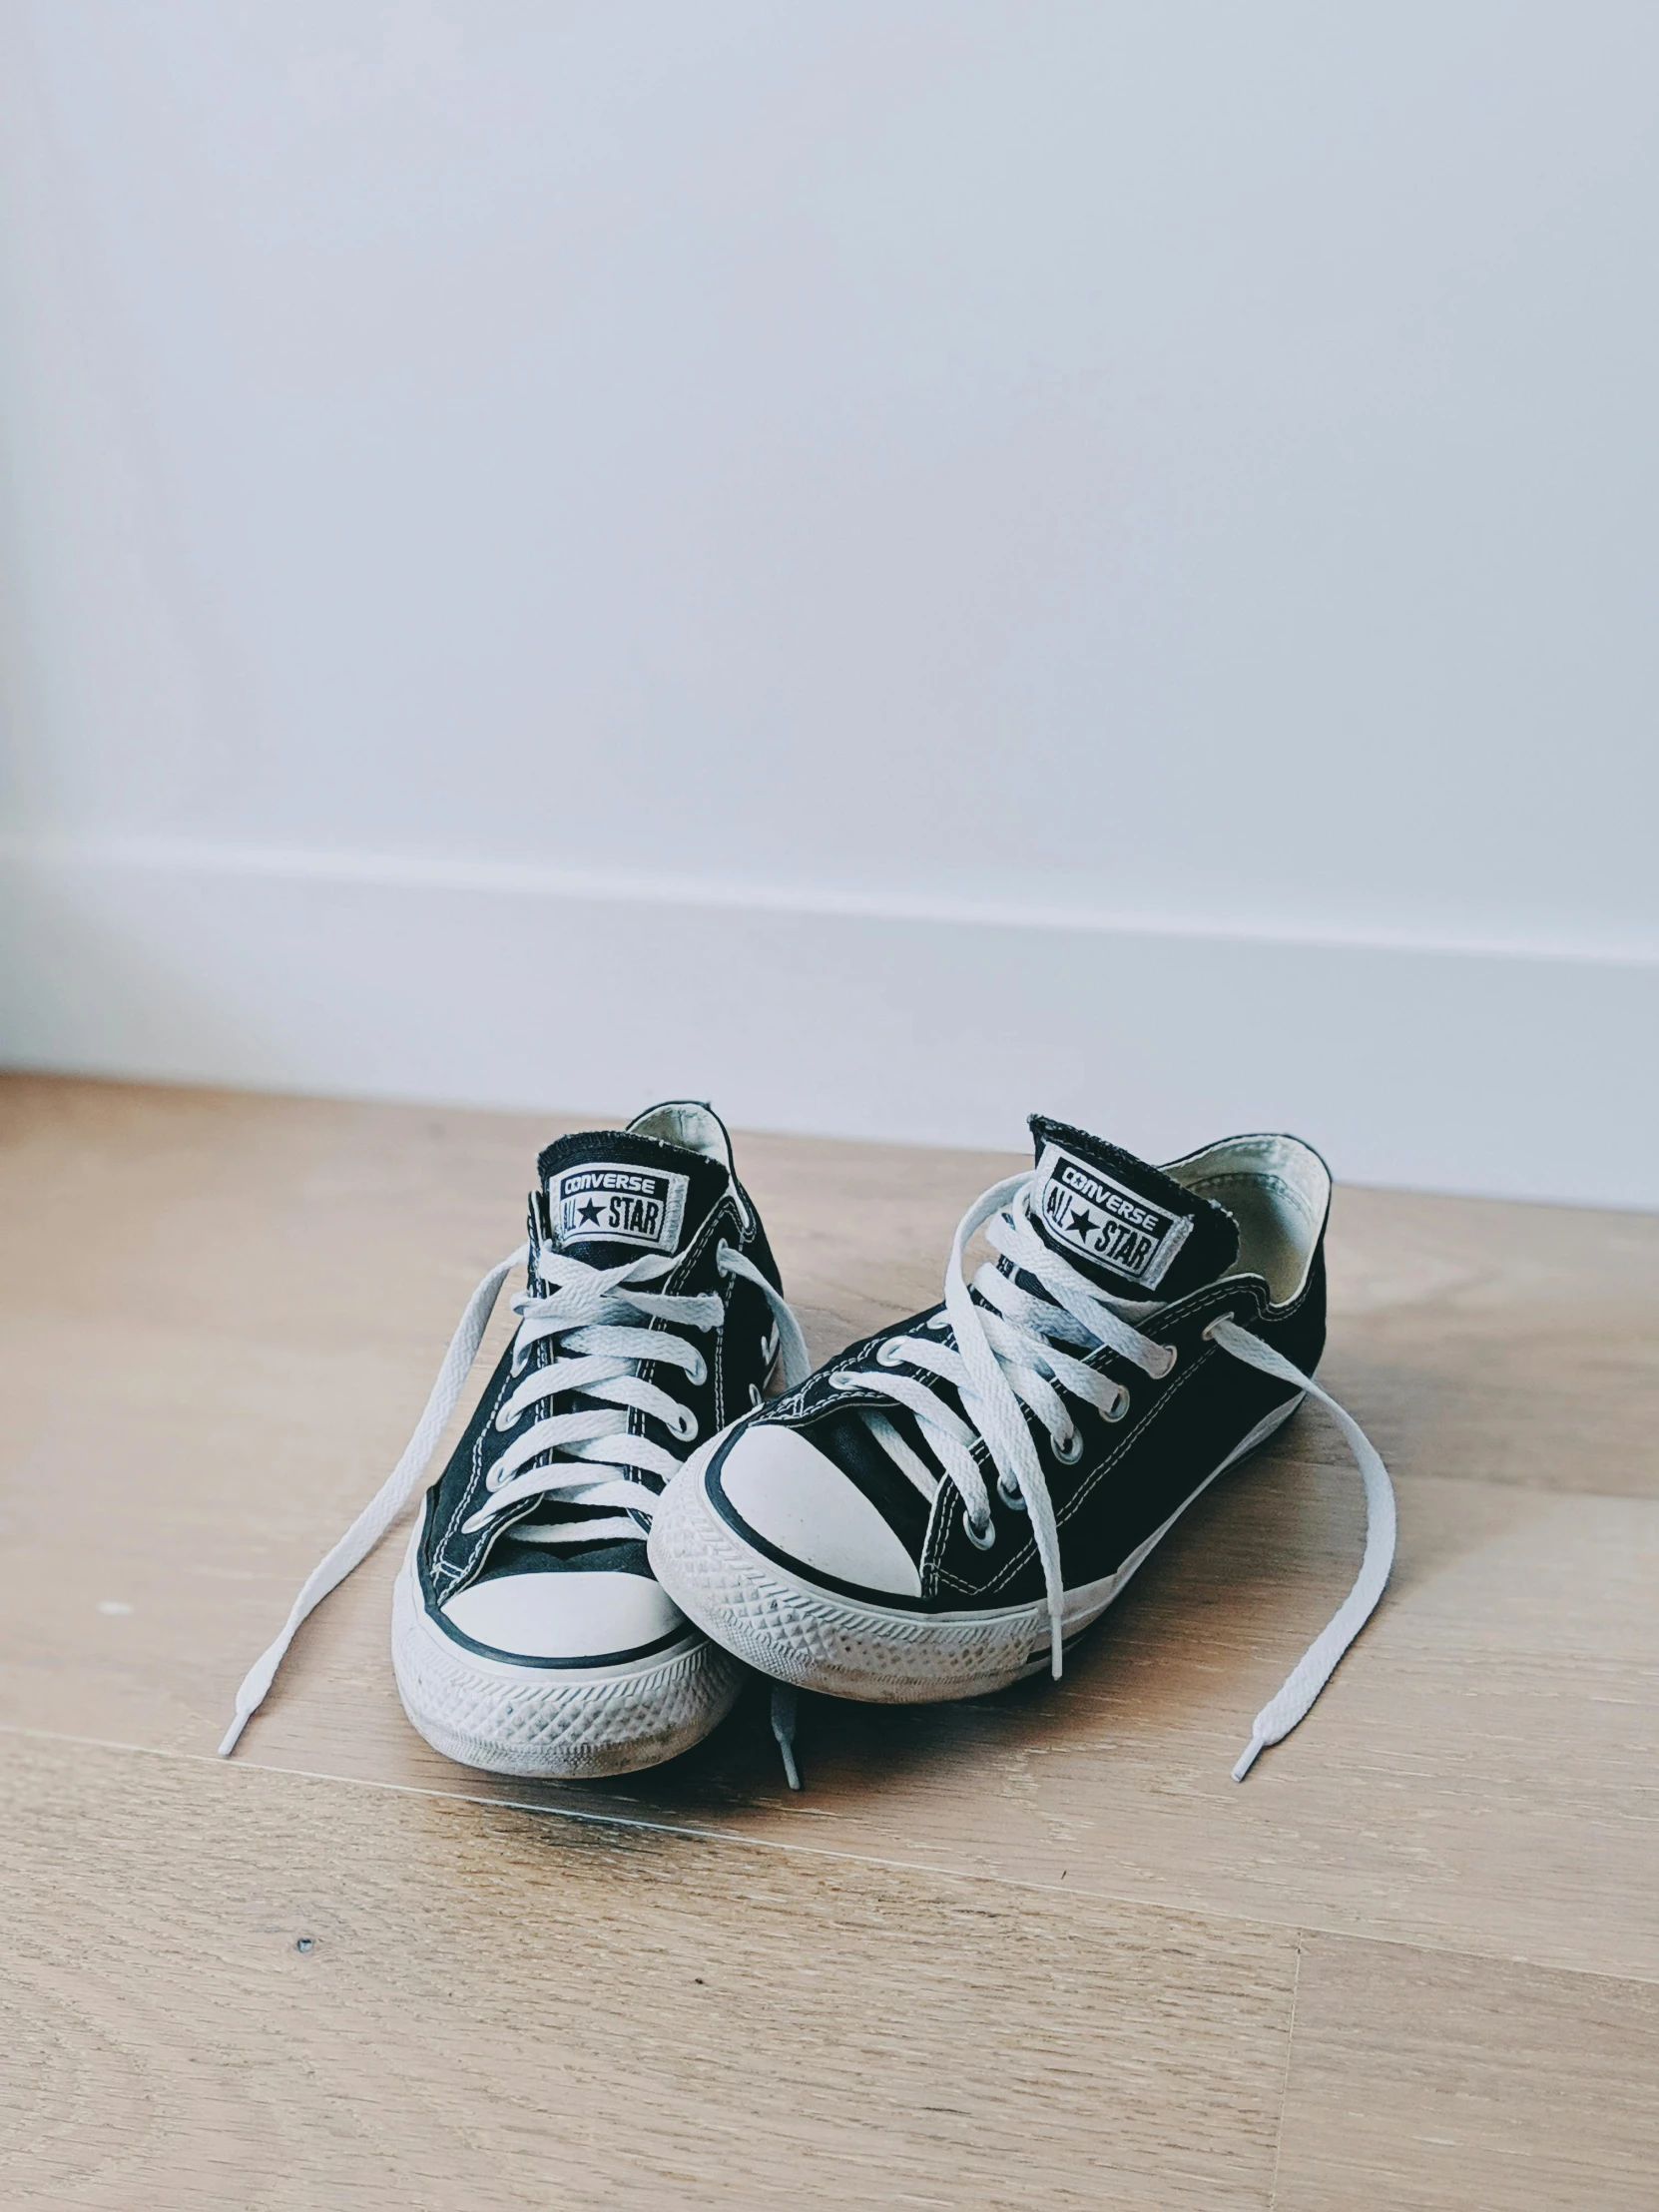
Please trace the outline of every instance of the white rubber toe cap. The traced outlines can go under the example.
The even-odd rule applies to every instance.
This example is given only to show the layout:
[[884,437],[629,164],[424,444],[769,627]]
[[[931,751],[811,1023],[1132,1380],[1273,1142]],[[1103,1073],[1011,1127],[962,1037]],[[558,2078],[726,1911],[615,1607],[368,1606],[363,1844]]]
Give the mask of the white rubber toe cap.
[[602,1658],[651,1646],[688,1623],[658,1582],[638,1574],[607,1570],[506,1575],[476,1583],[456,1593],[442,1606],[443,1617],[468,1638],[501,1653],[539,1659]]
[[919,1571],[895,1533],[849,1477],[800,1433],[786,1426],[765,1423],[745,1429],[724,1456],[717,1479],[728,1501],[755,1533],[807,1570],[869,1589],[913,1597],[920,1595]]

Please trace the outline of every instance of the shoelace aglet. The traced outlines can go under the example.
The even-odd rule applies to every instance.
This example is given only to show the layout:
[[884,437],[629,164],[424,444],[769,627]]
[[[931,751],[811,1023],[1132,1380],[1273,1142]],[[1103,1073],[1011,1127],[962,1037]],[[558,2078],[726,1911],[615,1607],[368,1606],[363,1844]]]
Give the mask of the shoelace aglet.
[[1248,1774],[1262,1751],[1267,1748],[1266,1739],[1254,1736],[1232,1771],[1232,1779],[1237,1783],[1242,1782]]
[[799,1706],[799,1693],[795,1686],[776,1682],[772,1692],[771,1721],[772,1731],[781,1753],[789,1788],[794,1792],[800,1792],[803,1787],[795,1751],[795,1738]]
[[217,1756],[223,1759],[229,1759],[234,1751],[252,1715],[252,1709],[247,1712],[239,1712],[218,1748]]
[[276,1641],[264,1653],[244,1679],[238,1690],[232,1723],[218,1749],[218,1757],[229,1759],[250,1721],[263,1705],[299,1622],[305,1616],[301,1608],[308,1592],[304,1591]]

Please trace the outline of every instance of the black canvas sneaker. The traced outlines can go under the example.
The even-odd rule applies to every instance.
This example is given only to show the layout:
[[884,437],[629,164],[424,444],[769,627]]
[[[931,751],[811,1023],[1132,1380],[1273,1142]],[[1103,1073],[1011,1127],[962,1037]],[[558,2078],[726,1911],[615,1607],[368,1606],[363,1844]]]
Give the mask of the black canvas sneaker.
[[442,1475],[426,1494],[394,1592],[391,1655],[407,1716],[437,1751],[471,1766],[514,1776],[591,1776],[648,1767],[690,1748],[718,1724],[738,1697],[742,1668],[689,1622],[651,1574],[645,1540],[663,1488],[694,1446],[761,1404],[780,1354],[786,1384],[799,1384],[810,1364],[757,1214],[736,1177],[727,1130],[706,1105],[678,1102],[652,1108],[623,1130],[564,1136],[540,1154],[526,1245],[490,1272],[471,1299],[409,1447],[385,1486],[306,1582],[279,1637],[243,1683],[225,1755],[261,1702],[299,1622],[372,1548],[421,1478],[462,1390],[502,1283],[522,1265],[528,1287],[511,1301],[520,1322]]
[[[666,1590],[707,1634],[758,1669],[802,1688],[884,1703],[984,1695],[1046,1665],[1060,1675],[1064,1646],[1101,1614],[1194,1498],[1273,1434],[1310,1393],[1336,1414],[1364,1474],[1369,1514],[1365,1563],[1350,1598],[1257,1722],[1235,1777],[1299,1722],[1379,1599],[1392,1560],[1395,1509],[1385,1468],[1358,1426],[1311,1379],[1325,1335],[1324,1237],[1332,1184],[1323,1160],[1295,1137],[1238,1136],[1159,1169],[1087,1133],[1035,1116],[1036,1168],[986,1192],[957,1228],[941,1306],[852,1346],[804,1383],[699,1450],[670,1485],[653,1524],[649,1555]],[[999,1258],[963,1281],[963,1251],[981,1227]]]

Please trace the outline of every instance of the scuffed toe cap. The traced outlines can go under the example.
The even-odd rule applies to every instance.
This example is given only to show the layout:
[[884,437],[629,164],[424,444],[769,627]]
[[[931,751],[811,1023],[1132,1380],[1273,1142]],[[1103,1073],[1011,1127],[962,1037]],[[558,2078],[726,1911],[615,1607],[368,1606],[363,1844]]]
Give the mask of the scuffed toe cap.
[[615,1570],[530,1572],[488,1578],[460,1590],[441,1606],[443,1618],[468,1639],[506,1656],[553,1660],[603,1659],[654,1645],[689,1624],[659,1583],[643,1575]]
[[774,1422],[743,1428],[720,1460],[711,1480],[750,1531],[809,1574],[815,1573],[872,1590],[913,1598],[921,1594],[918,1567],[879,1511],[841,1468],[798,1431]]

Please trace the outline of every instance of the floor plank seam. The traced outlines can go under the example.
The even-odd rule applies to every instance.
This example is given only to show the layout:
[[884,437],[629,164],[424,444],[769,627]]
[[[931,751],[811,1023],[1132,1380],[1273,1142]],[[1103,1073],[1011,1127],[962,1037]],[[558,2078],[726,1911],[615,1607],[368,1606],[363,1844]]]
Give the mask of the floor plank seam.
[[1277,2212],[1284,2129],[1294,2057],[1297,2008],[1305,1946],[1299,1936],[1294,1970],[1287,2029],[1285,2062],[1275,2134],[1275,2151],[1267,2212]]
[[1299,1970],[1305,1939],[1314,1936],[1386,1946],[1421,1954],[1524,1966],[1541,1971],[1579,1975],[1620,1986],[1659,1986],[1659,1975],[1616,1973],[1609,1969],[1412,1936],[1383,1935],[1344,1926],[1237,1913],[1218,1907],[1180,1904],[1069,1883],[1040,1882],[971,1868],[940,1865],[745,1833],[523,1800],[276,1765],[243,1757],[225,1761],[216,1753],[192,1752],[0,1722],[0,1737],[96,1750],[211,1768],[227,1773],[256,1773],[496,1811],[522,1813],[574,1823],[739,1847],[1050,1896],[1085,1897],[1109,1905],[1296,1937]]

